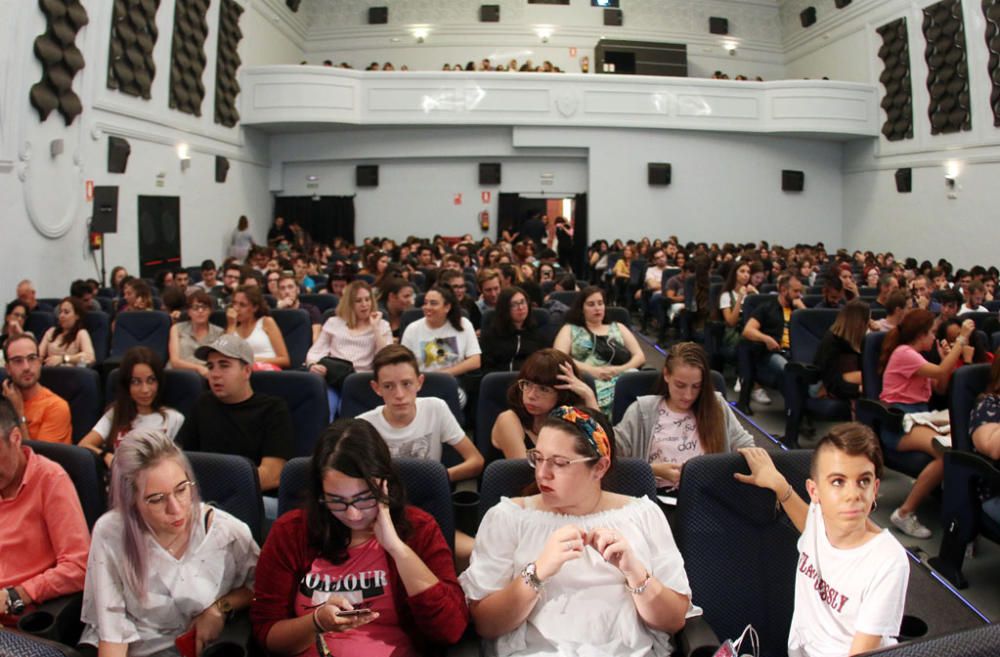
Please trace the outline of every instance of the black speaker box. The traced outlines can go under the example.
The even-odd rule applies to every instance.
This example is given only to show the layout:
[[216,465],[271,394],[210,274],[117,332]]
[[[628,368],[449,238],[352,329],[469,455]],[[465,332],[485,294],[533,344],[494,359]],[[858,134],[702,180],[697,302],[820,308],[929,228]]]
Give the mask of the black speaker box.
[[901,168],[896,170],[895,175],[895,181],[897,192],[902,193],[908,193],[912,192],[912,168]]
[[648,163],[648,184],[651,186],[665,186],[671,183],[671,163],[651,163]]
[[215,181],[218,183],[225,183],[230,165],[227,158],[220,156],[216,156],[215,161]]
[[93,211],[90,230],[99,233],[117,233],[118,200],[119,186],[114,186],[94,186]]
[[804,172],[793,170],[782,170],[782,191],[801,192],[804,188]]
[[368,24],[388,24],[388,6],[378,6],[376,7],[370,7],[368,14]]
[[709,17],[709,31],[711,34],[722,35],[728,35],[729,33],[728,19],[723,17]]
[[611,8],[604,8],[604,26],[623,26],[623,13],[621,9]]
[[838,9],[844,8],[851,4],[852,0],[834,0],[835,7]]
[[501,185],[501,163],[479,163],[479,185]]
[[480,22],[500,22],[500,5],[481,5],[480,10]]
[[128,141],[122,138],[111,136],[108,142],[108,173],[125,173],[130,152],[130,146]]
[[301,4],[301,0],[286,0],[286,6],[293,12],[297,12]]
[[358,165],[356,168],[356,187],[377,187],[379,183],[379,167],[376,165]]
[[815,23],[817,19],[816,7],[810,6],[803,10],[800,14],[800,21],[803,28],[809,27]]

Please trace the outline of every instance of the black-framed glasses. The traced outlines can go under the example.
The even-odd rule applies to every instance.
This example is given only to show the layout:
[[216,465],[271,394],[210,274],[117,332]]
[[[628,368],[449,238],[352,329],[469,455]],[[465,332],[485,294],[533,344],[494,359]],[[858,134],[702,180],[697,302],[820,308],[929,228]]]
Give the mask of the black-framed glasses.
[[185,480],[176,486],[172,492],[168,493],[160,493],[148,496],[143,500],[147,505],[155,507],[161,507],[165,506],[168,498],[172,496],[179,503],[185,503],[191,499],[191,492],[196,483],[190,480]]
[[369,494],[362,495],[348,500],[340,497],[324,494],[318,499],[319,503],[324,505],[331,511],[344,512],[351,506],[360,511],[371,509],[378,505],[379,500],[376,496]]
[[545,457],[537,450],[532,449],[527,452],[527,459],[530,466],[537,469],[543,463],[547,462],[557,470],[565,468],[572,464],[597,460],[599,457],[582,457],[574,459],[570,459],[560,456]]
[[519,379],[517,382],[518,387],[522,393],[534,392],[535,394],[542,395],[557,394],[558,390],[552,386],[536,383],[527,379]]
[[7,362],[12,365],[21,366],[26,363],[32,365],[40,361],[40,356],[36,354],[32,354],[27,356],[17,356],[9,358]]

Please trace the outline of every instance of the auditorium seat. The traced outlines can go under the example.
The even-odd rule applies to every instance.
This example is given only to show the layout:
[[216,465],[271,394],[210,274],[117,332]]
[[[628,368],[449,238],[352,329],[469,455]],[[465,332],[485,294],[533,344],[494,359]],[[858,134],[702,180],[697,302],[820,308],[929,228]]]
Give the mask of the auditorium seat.
[[[72,439],[75,444],[93,428],[103,413],[103,400],[100,388],[100,378],[97,371],[89,368],[59,366],[55,367],[42,367],[40,379],[40,383],[68,402],[72,418]],[[33,436],[33,438],[46,438],[43,436]]]
[[263,538],[263,505],[257,469],[255,465],[246,457],[228,454],[200,452],[185,452],[191,464],[202,501],[229,513],[247,524],[255,541],[261,545]]
[[[629,406],[640,396],[656,394],[656,389],[662,377],[662,370],[641,370],[639,371],[629,371],[622,374],[618,379],[615,386],[614,401],[611,420],[614,425],[620,423]],[[712,384],[716,392],[720,392],[726,398],[726,390],[725,381],[721,372],[711,371]]]
[[291,368],[296,368],[305,363],[307,353],[312,344],[312,326],[309,315],[304,309],[279,309],[271,311],[271,315],[275,321],[284,339],[288,353]]
[[97,520],[107,509],[105,486],[97,461],[97,456],[89,450],[78,446],[34,440],[23,441],[35,452],[57,463],[66,471],[73,483],[81,504],[88,528],[92,530]]
[[100,364],[106,359],[109,353],[111,332],[110,325],[110,317],[107,312],[99,311],[90,311],[83,318],[84,326],[87,330],[92,342],[95,354],[96,363]]
[[299,299],[300,303],[312,305],[316,307],[319,311],[322,314],[337,307],[339,299],[336,295],[330,294],[324,294],[300,294]]
[[38,342],[41,342],[46,332],[57,324],[56,316],[54,312],[35,309],[28,314],[24,326],[25,331],[32,333]]
[[171,320],[167,313],[159,311],[127,311],[121,313],[116,317],[111,339],[111,358],[120,359],[130,347],[141,345],[150,348],[160,356],[166,363],[168,359],[168,345]]
[[294,427],[293,454],[297,456],[311,455],[316,442],[329,421],[330,412],[325,381],[313,373],[301,371],[260,371],[252,373],[250,383],[255,392],[282,398],[287,404]]
[[[370,372],[355,372],[346,378],[342,387],[341,398],[340,417],[352,418],[377,407],[384,403],[371,387],[374,375]],[[445,401],[459,424],[464,424],[464,417],[458,401],[458,383],[456,378],[449,374],[437,372],[424,372],[424,385],[418,393],[419,397],[436,397]]]

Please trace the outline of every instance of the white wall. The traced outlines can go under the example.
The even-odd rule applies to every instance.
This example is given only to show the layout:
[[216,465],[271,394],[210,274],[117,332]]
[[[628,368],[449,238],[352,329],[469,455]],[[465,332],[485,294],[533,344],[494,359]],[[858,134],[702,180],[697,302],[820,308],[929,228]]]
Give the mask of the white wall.
[[[119,186],[118,233],[106,238],[107,269],[119,263],[138,273],[137,196],[142,195],[181,196],[181,248],[184,265],[197,264],[202,258],[221,258],[238,215],[247,213],[258,236],[263,237],[270,219],[271,201],[267,188],[268,166],[266,138],[236,128],[227,128],[214,124],[214,82],[219,3],[212,3],[208,16],[207,63],[202,79],[206,89],[201,118],[168,109],[168,89],[174,3],[162,2],[156,17],[159,36],[154,52],[157,70],[149,102],[106,89],[111,3],[86,2],[90,23],[77,34],[76,42],[87,64],[72,84],[85,109],[69,127],[56,112],[43,123],[28,102],[29,87],[41,78],[41,66],[33,54],[32,41],[45,30],[45,20],[36,2],[0,3],[0,22],[4,27],[5,46],[0,52],[3,85],[0,102],[0,202],[6,211],[0,219],[5,254],[0,260],[0,290],[12,297],[15,283],[22,278],[33,278],[41,296],[58,296],[68,293],[68,281],[80,277],[96,277],[96,269],[87,245],[87,223],[92,207],[85,199],[85,181]],[[254,0],[240,20],[245,36],[240,49],[244,63],[290,63],[302,56],[292,40],[294,30],[255,8],[272,0]],[[125,175],[106,173],[108,135],[124,136],[133,148]],[[214,155],[228,156],[231,166],[226,184],[214,183]],[[192,152],[191,169],[182,174],[175,148],[179,142],[189,143]],[[65,152],[57,157],[49,156],[49,142],[62,138]]]
[[[590,229],[588,239],[678,235],[685,240],[725,241],[767,239],[787,244],[820,240],[832,245],[841,244],[841,147],[838,143],[779,137],[753,137],[730,134],[637,130],[526,128],[443,128],[435,129],[364,129],[307,135],[272,136],[272,189],[281,195],[298,196],[314,193],[345,195],[356,193],[356,235],[460,234],[475,231],[478,212],[485,207],[478,193],[487,188],[494,193],[488,208],[495,225],[497,192],[565,194],[588,192]],[[671,162],[674,182],[667,188],[650,188],[647,183],[647,162]],[[477,162],[501,161],[503,184],[498,188],[477,186]],[[354,165],[379,164],[380,181],[377,189],[354,189]],[[781,169],[803,170],[806,174],[806,192],[797,195],[780,191]],[[319,188],[309,189],[307,175],[317,175]],[[541,174],[553,173],[553,185],[542,185]],[[453,205],[454,193],[463,193],[463,205]]]

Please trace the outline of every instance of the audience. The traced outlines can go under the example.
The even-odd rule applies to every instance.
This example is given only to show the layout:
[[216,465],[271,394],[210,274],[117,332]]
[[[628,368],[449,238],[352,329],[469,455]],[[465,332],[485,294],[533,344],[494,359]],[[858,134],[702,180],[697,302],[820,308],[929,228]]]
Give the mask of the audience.
[[291,366],[290,360],[283,336],[274,319],[270,317],[269,307],[259,288],[252,286],[241,286],[233,293],[231,305],[226,312],[227,324],[226,333],[238,336],[248,344],[253,352],[253,366],[255,370],[278,370]]
[[656,394],[640,396],[630,404],[621,421],[615,428],[618,456],[639,458],[650,462],[659,490],[673,491],[680,485],[682,468],[687,461],[703,454],[730,452],[754,445],[752,437],[740,423],[720,392],[714,390],[707,354],[701,346],[691,342],[681,342],[673,345],[666,355]]
[[[858,298],[847,303],[838,313],[834,322],[824,335],[817,349],[813,363],[822,375],[822,381],[810,391],[813,397],[825,397],[844,400],[854,400],[860,397],[862,380],[861,363],[861,350],[870,320],[870,309],[867,303]],[[887,303],[891,303],[892,295]]]
[[175,644],[191,634],[195,655],[218,638],[230,613],[249,607],[259,550],[246,524],[224,511],[202,503],[190,463],[173,441],[157,430],[135,430],[124,436],[111,472],[111,509],[97,521],[88,562],[82,617],[86,626],[80,641],[84,657],[101,655],[156,654],[175,650]]
[[608,322],[605,314],[606,298],[603,290],[595,286],[585,288],[578,294],[566,316],[566,324],[561,328],[554,341],[554,347],[570,356],[580,370],[595,379],[598,407],[607,416],[611,415],[616,381],[623,372],[640,367],[645,363],[644,353],[628,327],[616,321]]
[[208,371],[204,361],[195,357],[195,352],[202,346],[211,344],[224,333],[224,329],[209,322],[214,302],[208,292],[196,288],[187,298],[187,320],[172,324],[169,336],[169,366],[176,369],[196,371],[204,378],[208,379]]
[[83,587],[90,538],[83,512],[74,484],[61,466],[35,452],[22,442],[27,439],[20,421],[21,412],[8,399],[0,399],[0,519],[0,605],[0,617],[9,614],[3,621],[17,620],[27,606],[81,591]]
[[531,305],[525,291],[519,287],[513,286],[504,289],[500,294],[490,324],[484,327],[481,338],[482,358],[482,369],[484,374],[493,371],[513,371],[520,368],[528,357],[537,351],[546,347],[550,339],[545,337],[540,330],[531,312]]
[[60,301],[57,318],[57,324],[46,331],[39,345],[39,354],[45,366],[69,365],[76,366],[89,366],[95,363],[96,359],[90,335],[83,323],[84,315],[88,312],[83,302],[75,297],[67,297]]
[[41,361],[36,340],[28,332],[9,338],[4,348],[7,376],[2,385],[3,395],[12,404],[18,417],[23,419],[21,438],[70,444],[72,440],[72,429],[70,409],[68,403],[49,389],[39,383],[41,372]]
[[126,352],[120,364],[114,399],[95,427],[80,441],[79,446],[94,451],[110,469],[116,451],[124,436],[134,430],[159,431],[172,440],[176,438],[185,420],[183,414],[163,404],[164,370],[161,359],[148,347],[136,346]]
[[385,310],[385,317],[390,326],[394,340],[398,342],[401,336],[401,319],[404,311],[414,306],[414,284],[403,278],[391,278],[379,288],[380,292],[379,298],[383,302]]
[[[468,625],[468,610],[456,576],[451,552],[433,516],[406,503],[406,492],[385,443],[369,423],[359,419],[341,419],[332,424],[318,441],[310,463],[304,509],[284,513],[271,528],[260,557],[251,612],[254,636],[271,655],[297,655],[313,649],[319,655],[369,654],[419,655],[458,641]],[[342,611],[361,610],[360,615],[343,615]]]
[[602,484],[616,461],[614,434],[606,419],[597,411],[562,405],[542,425],[535,448],[527,453],[539,494],[503,500],[483,516],[469,568],[459,576],[479,635],[489,641],[499,657],[514,654],[669,654],[669,635],[683,628],[686,616],[695,614],[683,562],[665,518],[658,506],[647,498],[632,498],[602,490]]
[[[0,350],[4,350],[8,341],[12,338],[26,333],[25,326],[26,321],[29,311],[27,304],[19,299],[16,299],[7,304],[4,317],[4,323],[0,337]],[[0,367],[5,363],[5,359],[0,363]]]
[[293,275],[287,274],[281,274],[278,280],[277,287],[278,293],[276,307],[279,309],[304,310],[309,316],[311,328],[312,342],[316,341],[320,334],[323,322],[322,315],[317,307],[311,304],[300,302],[300,289]]

